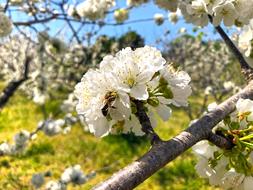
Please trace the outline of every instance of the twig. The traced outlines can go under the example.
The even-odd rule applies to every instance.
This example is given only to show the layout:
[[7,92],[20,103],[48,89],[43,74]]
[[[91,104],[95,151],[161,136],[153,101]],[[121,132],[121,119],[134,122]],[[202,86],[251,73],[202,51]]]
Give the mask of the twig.
[[231,142],[232,141],[218,134],[210,133],[209,137],[206,139],[208,140],[218,147],[223,149],[227,149],[228,150],[230,149],[235,145]]
[[[225,43],[230,49],[234,55],[238,60],[240,64],[242,71],[243,74],[248,82],[253,79],[253,70],[248,64],[241,52],[240,52],[236,46],[228,36],[222,28],[221,26],[215,26],[216,31],[218,32],[224,41]],[[209,18],[212,23],[212,18],[209,14]]]
[[145,109],[142,102],[137,100],[134,100],[134,102],[136,106],[137,110],[136,115],[139,120],[140,123],[142,127],[142,131],[150,138],[151,142],[151,144],[157,143],[161,141],[160,137],[156,134],[152,126],[149,118],[145,111]]

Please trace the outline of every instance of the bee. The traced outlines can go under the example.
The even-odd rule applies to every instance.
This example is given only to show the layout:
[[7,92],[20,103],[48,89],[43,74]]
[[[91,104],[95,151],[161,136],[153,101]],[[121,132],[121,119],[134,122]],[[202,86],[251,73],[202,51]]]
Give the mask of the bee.
[[115,101],[117,97],[117,94],[114,92],[109,92],[105,95],[104,100],[104,105],[101,110],[103,115],[106,117],[108,114],[110,108],[116,109],[114,108],[117,108],[112,105]]

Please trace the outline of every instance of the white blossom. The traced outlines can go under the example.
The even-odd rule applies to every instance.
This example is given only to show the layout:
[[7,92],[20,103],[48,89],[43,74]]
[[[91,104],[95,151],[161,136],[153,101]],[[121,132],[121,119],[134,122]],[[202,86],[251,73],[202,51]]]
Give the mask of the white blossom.
[[178,22],[179,18],[179,14],[176,12],[172,12],[168,14],[169,21],[174,24],[176,24]]
[[191,15],[191,22],[196,25],[199,26],[205,26],[207,25],[209,21],[206,4],[203,0],[193,0],[191,4],[187,5],[186,9],[189,15]]
[[168,0],[170,1],[166,0],[155,0],[155,3],[160,7],[168,10],[174,12],[176,12],[178,6],[178,2],[180,1],[176,0]]
[[66,190],[67,189],[65,184],[61,183],[62,182],[53,181],[49,181],[46,185],[46,190]]
[[144,3],[146,3],[150,0],[128,0],[126,1],[128,6],[138,6]]
[[44,178],[44,174],[40,173],[36,173],[38,174],[33,174],[31,181],[32,185],[37,189],[39,188],[44,184],[45,180]]
[[[153,111],[157,112],[163,120],[167,120],[171,114],[171,109],[168,107],[170,103],[179,106],[187,106],[187,99],[191,92],[191,87],[189,86],[190,78],[188,74],[182,71],[177,72],[170,69],[165,66],[165,60],[157,49],[147,46],[133,50],[130,48],[126,48],[120,51],[114,56],[109,55],[104,57],[100,65],[99,69],[90,69],[83,77],[80,83],[75,86],[75,94],[78,99],[77,110],[78,114],[84,115],[85,121],[90,131],[100,138],[110,133],[116,134],[133,132],[137,135],[143,135],[140,124],[132,111],[131,105],[136,103],[131,102],[132,100],[147,101],[148,113],[153,115]],[[164,78],[166,85],[160,83],[160,77]],[[165,97],[156,96],[157,93],[161,95]],[[155,127],[154,121],[152,126]],[[162,87],[158,85],[163,85]]]
[[124,8],[115,10],[114,15],[114,17],[117,22],[118,23],[122,23],[126,20],[128,19],[129,15],[129,11],[126,9],[122,9]]
[[157,13],[155,14],[154,15],[154,19],[156,24],[158,25],[162,25],[164,22],[164,18],[163,14]]
[[12,22],[10,20],[4,13],[0,12],[0,37],[4,37],[10,34],[12,30]]
[[42,129],[41,129],[45,134],[49,136],[53,136],[59,134],[62,130],[62,128],[65,124],[65,120],[61,119],[57,119],[59,120],[47,120],[40,125],[42,125]]
[[235,83],[231,81],[227,81],[223,83],[224,88],[226,91],[230,91],[234,89],[235,87]]
[[1,144],[0,145],[0,155],[7,155],[11,153],[11,147],[8,143],[4,142]]
[[175,105],[176,106],[186,106],[188,105],[187,98],[191,95],[192,91],[190,86],[189,85],[189,84],[191,80],[190,76],[185,72],[183,71],[176,71],[170,66],[166,67],[161,71],[162,78],[163,77],[168,83],[168,85],[171,90],[173,94],[173,98],[171,100],[167,100],[168,103],[171,103]]
[[204,93],[206,94],[204,95],[208,95],[212,94],[213,90],[214,89],[210,86],[207,86],[205,89]]
[[115,6],[115,1],[113,0],[87,0],[77,5],[76,9],[77,13],[80,17],[84,17],[89,19],[91,20],[95,20],[106,17],[105,16],[107,10],[108,11],[111,7]]
[[241,98],[237,101],[236,106],[236,111],[240,117],[241,115],[243,118],[245,114],[245,118],[246,116],[248,121],[253,121],[253,101],[249,99],[241,99]]
[[30,138],[30,133],[28,131],[24,130],[20,131],[22,132],[17,133],[14,137],[14,141],[16,145],[23,145],[27,143]]
[[228,26],[232,26],[234,24],[235,20],[238,16],[238,14],[232,2],[228,1],[224,1],[224,3],[220,4],[213,8],[214,14],[213,20],[213,24],[216,26],[218,26],[221,22],[223,19],[224,25]]
[[81,166],[79,165],[75,165],[75,166],[67,168],[63,173],[61,176],[61,182],[66,183],[64,184],[72,183],[78,185],[80,185],[86,182],[86,177],[83,173],[81,169]]

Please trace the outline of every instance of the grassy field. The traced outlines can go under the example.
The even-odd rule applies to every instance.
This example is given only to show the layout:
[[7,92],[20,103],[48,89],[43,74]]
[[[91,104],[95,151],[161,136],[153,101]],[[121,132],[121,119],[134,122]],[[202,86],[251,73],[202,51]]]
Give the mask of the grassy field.
[[[76,125],[68,135],[60,135],[50,138],[40,133],[37,139],[30,143],[28,148],[24,155],[15,157],[0,157],[0,189],[15,190],[31,189],[30,180],[33,173],[38,172],[44,172],[50,170],[53,174],[51,179],[58,179],[61,173],[66,167],[77,164],[81,165],[83,170],[87,173],[110,166],[110,167],[97,173],[96,177],[92,179],[84,185],[75,187],[69,186],[69,189],[78,190],[84,190],[89,189],[96,184],[112,175],[115,172],[137,158],[149,149],[149,142],[144,138],[137,138],[131,135],[117,136],[110,136],[100,139],[95,138],[92,134],[85,132],[81,126]],[[136,189],[141,190],[215,190],[209,186],[207,181],[199,178],[194,169],[195,159],[191,152],[189,150],[143,183]],[[0,142],[6,140],[12,141],[13,135],[22,129],[31,131],[36,128],[37,124],[43,117],[40,108],[29,100],[19,92],[11,100],[0,114]],[[164,139],[168,139],[178,133],[188,125],[189,119],[182,110],[176,110],[169,121],[165,123],[159,120],[159,124],[155,131]],[[58,108],[59,101],[53,101],[47,104],[46,108],[48,112]]]

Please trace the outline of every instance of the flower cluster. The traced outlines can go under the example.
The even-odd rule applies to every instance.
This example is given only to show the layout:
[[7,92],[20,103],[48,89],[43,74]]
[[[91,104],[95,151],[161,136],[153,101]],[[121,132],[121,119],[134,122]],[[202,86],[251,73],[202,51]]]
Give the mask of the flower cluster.
[[18,154],[23,152],[27,145],[29,141],[32,137],[28,131],[24,130],[22,130],[14,136],[13,141],[14,139],[14,144],[12,145],[6,142],[4,142],[1,144],[0,145],[0,156],[5,155],[13,155]]
[[10,34],[12,30],[12,23],[10,19],[3,13],[2,13],[0,9],[0,37],[4,37]]
[[244,26],[242,29],[242,33],[239,35],[238,42],[238,46],[240,49],[244,54],[249,64],[253,67],[253,19],[251,19],[249,24]]
[[157,13],[155,14],[154,15],[154,19],[156,24],[158,25],[162,25],[164,22],[164,18],[163,14]]
[[[24,0],[10,0],[10,4],[14,6],[19,6],[23,5],[26,1]],[[36,3],[40,1],[44,1],[42,0],[30,0],[29,4],[30,3]]]
[[253,181],[252,173],[253,163],[253,145],[252,141],[253,137],[253,128],[252,124],[253,118],[253,101],[248,99],[239,99],[236,105],[236,111],[229,116],[221,123],[215,129],[216,133],[222,133],[223,136],[233,142],[234,146],[231,150],[223,150],[205,141],[200,142],[193,147],[193,151],[194,151],[198,158],[198,162],[195,168],[200,176],[209,179],[209,183],[215,186],[219,186],[225,189],[242,190],[248,190],[252,189]]
[[[46,183],[45,188],[47,190],[66,190],[68,184],[81,185],[85,183],[90,179],[94,177],[96,174],[95,172],[85,175],[81,169],[81,166],[79,165],[75,165],[75,166],[65,169],[61,176],[60,180],[56,181],[51,180]],[[44,185],[45,181],[45,177],[49,177],[50,172],[45,172],[47,173],[37,173],[32,176],[31,183],[32,184],[34,188],[38,189],[42,187]]]
[[113,0],[87,0],[77,5],[76,10],[73,10],[75,8],[71,7],[69,7],[74,11],[70,11],[72,15],[71,16],[76,13],[81,17],[90,19],[91,20],[95,20],[100,19],[105,17],[106,13],[111,7],[115,6],[115,1]]
[[130,6],[138,6],[144,3],[146,3],[150,0],[127,0],[127,5]]
[[78,99],[77,110],[78,114],[84,115],[85,119],[90,131],[99,137],[112,133],[127,133],[132,132],[138,135],[143,135],[140,124],[135,115],[137,109],[134,101],[142,101],[147,110],[148,115],[152,116],[154,111],[158,113],[164,120],[168,119],[171,113],[171,109],[167,106],[170,104],[177,106],[187,106],[187,98],[191,93],[191,89],[189,85],[190,79],[189,75],[182,71],[175,71],[170,65],[166,65],[166,61],[158,50],[148,46],[134,50],[130,48],[126,48],[120,51],[114,56],[108,55],[101,61],[99,69],[91,69],[84,75],[80,83],[76,85],[74,93]]
[[239,26],[241,25],[248,24],[250,19],[253,18],[253,14],[252,9],[253,5],[253,1],[241,0],[216,0],[212,1],[208,0],[186,0],[188,1],[176,0],[169,1],[163,0],[156,0],[156,4],[162,8],[175,12],[179,8],[184,16],[185,20],[198,26],[206,26],[209,21],[209,16],[212,16],[212,21],[215,26],[219,25],[223,21],[224,25],[229,26],[235,25]]
[[1,143],[0,146],[0,156],[9,155],[15,155],[20,154],[24,152],[30,140],[32,140],[36,138],[39,131],[41,131],[46,135],[51,137],[57,135],[61,133],[65,134],[69,132],[71,130],[71,126],[77,122],[78,120],[79,119],[73,116],[70,113],[65,115],[64,119],[56,119],[58,120],[49,119],[42,121],[39,122],[37,128],[34,132],[29,132],[25,130],[22,130],[15,135],[13,139],[14,140],[14,144],[13,145],[9,143],[5,142]]
[[129,15],[129,11],[126,9],[122,9],[124,8],[116,10],[115,9],[114,16],[114,17],[117,22],[118,23],[122,23],[126,20],[128,19]]

